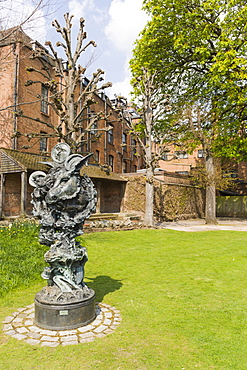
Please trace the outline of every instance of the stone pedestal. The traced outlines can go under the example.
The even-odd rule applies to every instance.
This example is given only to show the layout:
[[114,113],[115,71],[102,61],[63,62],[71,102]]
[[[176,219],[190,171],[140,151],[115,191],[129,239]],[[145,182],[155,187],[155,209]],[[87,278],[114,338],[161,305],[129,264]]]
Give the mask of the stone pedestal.
[[94,320],[96,315],[95,310],[95,293],[92,289],[88,289],[88,294],[84,297],[70,297],[69,295],[63,294],[60,300],[56,300],[51,296],[43,293],[44,291],[37,293],[35,300],[35,317],[34,321],[36,325],[42,328],[52,330],[68,330],[87,325]]

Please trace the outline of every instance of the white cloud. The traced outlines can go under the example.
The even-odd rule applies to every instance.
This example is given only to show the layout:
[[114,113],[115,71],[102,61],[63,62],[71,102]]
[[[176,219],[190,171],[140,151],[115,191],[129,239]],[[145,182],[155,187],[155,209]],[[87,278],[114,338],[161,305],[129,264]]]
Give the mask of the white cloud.
[[78,20],[82,17],[86,18],[85,17],[87,13],[88,12],[94,9],[95,3],[94,5],[94,0],[70,0],[68,4],[69,13],[72,15],[74,15],[74,19]]
[[106,90],[106,94],[111,98],[109,99],[113,99],[115,95],[120,95],[128,99],[129,102],[131,98],[130,93],[131,88],[130,83],[130,77],[128,76],[126,76],[124,80],[119,82],[113,83],[111,88],[110,88]]
[[121,81],[118,81],[113,83],[111,88],[107,89],[106,93],[108,94],[110,98],[114,98],[114,94],[123,96],[129,100],[131,99],[130,93],[131,89],[130,80],[131,80],[131,76],[129,68],[129,62],[127,58],[124,63],[123,69],[123,73],[122,75],[123,77]]
[[113,0],[109,10],[110,20],[108,24],[105,28],[105,33],[108,39],[113,43],[115,47],[126,53],[130,54],[133,47],[133,43],[142,29],[143,29],[147,21],[148,17],[146,13],[141,10],[142,4],[142,0]]
[[110,20],[105,29],[105,35],[116,50],[121,51],[123,56],[123,77],[121,80],[114,83],[109,94],[121,94],[130,100],[130,90],[131,92],[130,80],[129,61],[133,47],[134,42],[138,37],[139,33],[141,32],[148,20],[147,14],[141,9],[142,5],[142,0],[113,0],[109,9]]

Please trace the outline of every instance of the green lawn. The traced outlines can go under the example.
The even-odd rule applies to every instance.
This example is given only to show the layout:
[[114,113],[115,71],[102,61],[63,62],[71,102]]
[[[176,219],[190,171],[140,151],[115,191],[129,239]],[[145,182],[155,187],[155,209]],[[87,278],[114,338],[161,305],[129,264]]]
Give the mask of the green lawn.
[[[86,283],[96,291],[97,300],[110,304],[121,311],[122,323],[114,333],[90,343],[72,346],[52,348],[33,346],[0,333],[0,369],[22,370],[41,369],[46,370],[64,369],[68,370],[87,369],[113,370],[192,369],[237,369],[242,370],[247,369],[247,248],[246,243],[247,233],[234,231],[213,231],[191,233],[169,230],[135,230],[116,232],[87,234],[81,238],[88,247],[89,259],[86,265]],[[28,243],[28,236],[33,232],[21,234],[21,229],[13,236],[0,238],[1,258],[11,255],[10,273],[7,275],[8,263],[5,264],[6,279],[0,274],[1,287],[3,296],[0,301],[0,321],[17,309],[33,302],[34,295],[45,283],[34,271],[38,269],[42,270],[42,262],[36,260],[47,249],[38,245],[37,241]],[[16,282],[21,281],[18,277],[28,260],[27,254],[29,254],[32,273],[23,281],[28,287],[21,286],[14,291],[10,284],[4,290],[4,284],[13,278]],[[16,241],[23,237],[29,245],[24,251],[24,259],[20,245],[16,251]]]

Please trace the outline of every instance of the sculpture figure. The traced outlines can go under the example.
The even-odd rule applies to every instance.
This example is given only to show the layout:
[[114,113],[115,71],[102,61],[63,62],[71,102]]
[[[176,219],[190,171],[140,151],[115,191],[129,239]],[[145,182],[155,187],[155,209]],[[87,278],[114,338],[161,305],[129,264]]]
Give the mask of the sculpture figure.
[[84,277],[84,266],[88,258],[86,248],[81,246],[79,242],[75,240],[75,237],[81,235],[84,222],[95,210],[96,198],[96,191],[91,179],[84,175],[80,177],[80,169],[84,165],[91,154],[84,157],[79,154],[70,154],[70,147],[65,143],[59,143],[52,150],[51,154],[53,162],[43,162],[51,167],[47,174],[41,171],[34,172],[30,177],[29,181],[31,185],[35,187],[32,194],[33,214],[40,219],[40,230],[39,239],[40,243],[49,246],[49,250],[45,254],[45,260],[50,266],[45,268],[42,277],[48,281],[48,286],[38,294],[43,295],[42,300],[46,299],[51,301],[76,299],[86,297],[91,292],[83,281]]

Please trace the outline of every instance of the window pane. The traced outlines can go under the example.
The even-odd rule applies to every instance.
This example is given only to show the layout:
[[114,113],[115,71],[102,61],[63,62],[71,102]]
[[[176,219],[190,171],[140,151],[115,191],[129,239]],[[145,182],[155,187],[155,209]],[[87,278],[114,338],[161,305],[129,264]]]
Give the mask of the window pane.
[[137,143],[135,139],[132,139],[132,148],[133,154],[136,154],[137,152],[137,147],[136,149]]
[[122,140],[123,150],[126,151],[127,149],[127,144],[126,146],[127,142],[127,134],[125,133],[124,132],[122,136]]
[[48,114],[48,88],[44,85],[42,83],[41,96],[41,112],[47,114]]
[[114,157],[111,155],[109,155],[108,159],[108,163],[111,168],[112,172],[113,171]]
[[[43,151],[47,151],[47,137],[41,137],[40,140],[40,149],[41,153]],[[41,132],[41,136],[43,134],[47,134],[45,132]]]
[[198,150],[198,158],[204,158],[204,154],[202,149]]
[[113,144],[113,126],[111,125],[108,126],[111,127],[109,131],[108,132],[108,142],[112,144]]
[[127,162],[125,161],[123,161],[123,173],[127,173]]
[[176,151],[175,153],[178,159],[184,159],[188,158],[188,153],[187,153],[183,151]]
[[183,175],[187,175],[190,173],[187,171],[175,171],[175,173]]
[[100,154],[99,150],[96,150],[95,155],[95,161],[98,162],[99,162],[99,155],[100,157],[99,152]]

